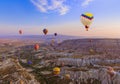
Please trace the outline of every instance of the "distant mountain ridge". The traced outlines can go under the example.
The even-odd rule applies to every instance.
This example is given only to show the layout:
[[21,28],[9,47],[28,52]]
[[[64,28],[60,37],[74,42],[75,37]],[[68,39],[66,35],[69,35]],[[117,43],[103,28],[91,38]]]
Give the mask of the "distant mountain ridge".
[[47,41],[51,41],[53,39],[57,41],[57,40],[61,40],[61,41],[65,40],[74,39],[81,39],[85,37],[74,36],[62,35],[53,36],[55,35],[14,35],[12,36],[0,36],[0,39],[11,39],[24,40],[38,40],[36,41],[40,40]]

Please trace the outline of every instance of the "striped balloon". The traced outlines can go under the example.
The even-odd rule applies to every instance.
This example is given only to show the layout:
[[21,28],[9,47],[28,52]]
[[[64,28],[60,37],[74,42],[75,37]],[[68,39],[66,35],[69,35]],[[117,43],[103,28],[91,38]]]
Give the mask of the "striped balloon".
[[94,17],[93,18],[93,14],[89,13],[85,13],[81,15],[81,21],[84,26],[85,26],[86,30],[87,32],[90,25],[93,21]]

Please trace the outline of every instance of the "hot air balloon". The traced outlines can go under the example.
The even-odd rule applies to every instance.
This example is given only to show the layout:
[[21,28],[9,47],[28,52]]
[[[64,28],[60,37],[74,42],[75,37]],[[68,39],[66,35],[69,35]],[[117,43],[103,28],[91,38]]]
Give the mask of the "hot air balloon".
[[32,61],[29,60],[28,63],[30,66],[32,63]]
[[112,67],[108,67],[107,70],[107,72],[112,78],[116,73]]
[[82,14],[80,19],[81,19],[82,24],[85,26],[86,30],[87,32],[89,27],[93,21],[94,17],[93,18],[93,14],[89,13],[86,13]]
[[95,52],[92,48],[89,50],[90,54],[95,54]]
[[43,29],[43,33],[46,35],[48,32],[48,30],[47,29]]
[[51,45],[54,45],[55,41],[53,38],[51,41]]
[[24,81],[22,80],[20,80],[20,84],[24,84]]
[[59,67],[55,67],[54,69],[53,67],[53,74],[55,75],[59,75],[60,73],[60,68]]
[[90,39],[89,42],[90,42],[94,41]]
[[5,60],[5,57],[2,56],[2,60]]
[[34,47],[35,50],[38,50],[40,46],[38,45],[40,44],[35,44]]
[[22,30],[19,30],[19,34],[22,34],[23,33]]
[[65,74],[64,77],[66,79],[70,79],[70,74]]
[[10,80],[10,84],[13,84],[12,80],[11,82]]
[[57,36],[57,33],[54,33],[54,36]]

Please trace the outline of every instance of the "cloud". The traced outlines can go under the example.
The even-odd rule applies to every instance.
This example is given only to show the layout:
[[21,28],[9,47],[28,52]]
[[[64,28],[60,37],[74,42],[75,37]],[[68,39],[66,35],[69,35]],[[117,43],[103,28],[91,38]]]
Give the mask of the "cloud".
[[[47,13],[51,11],[57,12],[61,15],[65,15],[65,14],[69,12],[67,11],[69,11],[71,7],[70,8],[70,4],[74,4],[74,5],[82,3],[81,4],[82,7],[90,5],[88,4],[94,0],[85,0],[81,3],[82,0],[75,0],[71,1],[67,0],[30,0],[35,7],[36,5],[36,7],[40,12]],[[69,6],[68,4],[69,2]]]
[[90,5],[88,4],[94,0],[85,0],[81,5],[81,6],[85,6]]
[[32,3],[42,12],[47,12],[47,9],[43,6],[46,5],[47,5],[47,1],[45,0],[31,0]]
[[[62,15],[66,14],[69,10],[69,6],[68,6],[65,4],[66,0],[31,0],[32,3],[38,8],[40,12],[45,12],[43,13],[51,11],[55,11],[59,12],[60,15]],[[49,1],[49,2],[48,3],[48,1]]]

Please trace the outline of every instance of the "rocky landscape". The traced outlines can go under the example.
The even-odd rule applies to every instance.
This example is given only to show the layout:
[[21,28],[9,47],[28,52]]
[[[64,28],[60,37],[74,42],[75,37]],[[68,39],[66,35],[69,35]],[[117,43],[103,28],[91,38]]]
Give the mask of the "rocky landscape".
[[[120,40],[118,39],[75,39],[73,40],[66,40],[62,42],[62,40],[59,44],[56,39],[56,41],[51,43],[51,41],[50,41],[46,43],[42,41],[34,41],[34,42],[30,40],[28,41],[21,41],[5,40],[1,41],[0,50],[0,84],[120,84],[120,55],[119,57],[120,51]],[[53,75],[53,68],[58,66],[61,70],[59,75],[57,76]],[[40,44],[40,49],[36,51],[35,49],[34,51],[34,45],[36,42]],[[109,72],[114,74],[113,75],[112,77],[108,72],[112,69],[108,69],[111,67],[113,70]],[[66,77],[66,73],[68,77],[67,79]]]
[[0,63],[0,84],[40,84],[40,83],[36,81],[38,80],[35,80],[34,76],[27,72],[27,70],[20,65],[17,59],[8,59]]

